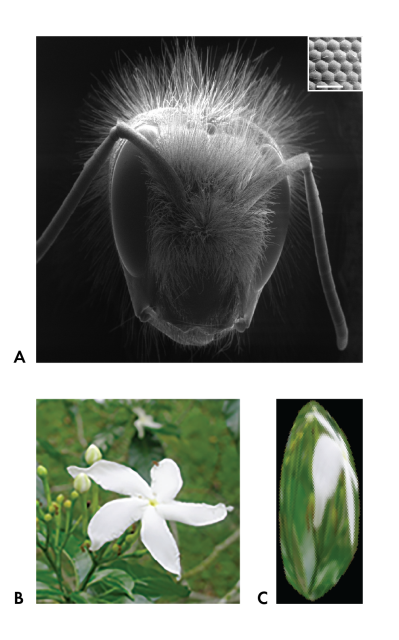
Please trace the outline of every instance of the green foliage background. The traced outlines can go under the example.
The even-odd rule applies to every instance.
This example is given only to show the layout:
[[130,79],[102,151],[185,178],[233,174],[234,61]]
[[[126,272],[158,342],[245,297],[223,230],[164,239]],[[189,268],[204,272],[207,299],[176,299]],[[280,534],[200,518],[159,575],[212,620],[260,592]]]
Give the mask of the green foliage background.
[[[131,466],[148,480],[150,468],[154,461],[170,456],[179,465],[184,484],[176,499],[188,502],[224,503],[235,508],[223,522],[199,528],[180,524],[172,525],[174,534],[177,530],[183,575],[193,569],[207,558],[217,546],[239,529],[239,402],[218,400],[147,400],[121,404],[119,400],[106,400],[103,404],[93,400],[37,400],[37,463],[48,468],[52,496],[61,493],[68,494],[72,488],[72,480],[65,468],[70,465],[88,466],[83,457],[87,446],[94,443],[102,450],[103,458]],[[239,539],[217,555],[216,559],[205,568],[186,578],[193,594],[182,602],[201,602],[208,598],[221,598],[234,588],[239,578]],[[139,405],[158,422],[164,426],[158,430],[146,429],[145,439],[139,439],[134,423],[138,416],[131,409]],[[161,568],[148,553],[136,561],[149,570]],[[120,496],[100,489],[100,505]],[[40,479],[37,484],[39,500],[45,504]],[[168,602],[165,597],[157,602]]]

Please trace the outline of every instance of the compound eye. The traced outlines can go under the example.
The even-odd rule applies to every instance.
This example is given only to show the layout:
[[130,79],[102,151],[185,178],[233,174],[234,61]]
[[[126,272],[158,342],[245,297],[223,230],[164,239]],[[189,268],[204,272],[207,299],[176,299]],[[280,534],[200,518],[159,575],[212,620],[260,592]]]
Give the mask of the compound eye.
[[145,166],[139,154],[138,150],[132,143],[125,141],[119,151],[114,164],[111,180],[111,215],[114,237],[121,261],[129,274],[135,277],[140,277],[144,275],[148,255],[147,242],[147,227],[148,223],[147,210],[147,192]]

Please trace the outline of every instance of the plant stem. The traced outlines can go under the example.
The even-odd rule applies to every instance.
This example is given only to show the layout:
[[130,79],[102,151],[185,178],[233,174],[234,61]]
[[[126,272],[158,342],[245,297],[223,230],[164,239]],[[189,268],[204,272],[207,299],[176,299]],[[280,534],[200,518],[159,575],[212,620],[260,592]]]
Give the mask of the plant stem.
[[70,534],[70,527],[72,519],[72,507],[68,509],[67,508],[66,515],[65,530],[64,539],[61,546],[62,550],[65,546]]
[[46,535],[45,550],[47,551],[48,547],[49,549],[50,540],[51,528],[52,524],[52,520],[49,522],[45,521],[46,527]]
[[82,519],[82,516],[79,516],[75,523],[72,527],[69,532],[68,537],[73,533],[75,529],[78,525]]
[[58,507],[58,511],[56,512],[55,519],[56,530],[55,535],[54,548],[57,549],[59,545],[59,539],[61,526],[62,512],[61,504],[59,504]]
[[85,590],[89,581],[97,567],[104,563],[102,558],[105,550],[105,546],[101,548],[96,557],[89,549],[88,552],[92,560],[93,564],[82,584],[78,590],[79,592]]
[[95,515],[98,510],[99,506],[99,494],[98,485],[94,484],[92,486],[92,503],[91,507],[93,515]]
[[96,560],[94,556],[90,553],[93,564],[86,577],[81,585],[78,590],[79,592],[84,591],[86,587],[94,572],[99,564]]
[[87,536],[88,517],[87,516],[87,500],[85,494],[81,494],[80,497],[82,512],[82,525],[83,535],[85,539]]

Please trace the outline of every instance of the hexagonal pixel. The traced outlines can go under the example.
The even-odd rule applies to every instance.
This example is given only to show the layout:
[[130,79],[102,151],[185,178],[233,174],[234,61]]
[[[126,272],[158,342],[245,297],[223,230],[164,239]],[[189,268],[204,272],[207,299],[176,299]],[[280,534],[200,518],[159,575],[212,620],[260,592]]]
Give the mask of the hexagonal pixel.
[[329,63],[333,60],[334,60],[334,52],[331,51],[327,49],[325,51],[321,53],[321,59]]
[[309,37],[309,82],[309,90],[361,90],[361,37]]

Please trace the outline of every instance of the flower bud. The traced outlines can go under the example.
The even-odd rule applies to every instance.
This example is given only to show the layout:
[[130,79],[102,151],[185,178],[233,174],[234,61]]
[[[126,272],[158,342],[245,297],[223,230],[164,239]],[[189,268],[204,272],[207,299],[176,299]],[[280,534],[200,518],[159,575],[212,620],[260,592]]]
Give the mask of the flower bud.
[[72,500],[76,500],[79,496],[79,493],[75,490],[71,492],[71,496]]
[[48,475],[47,469],[43,466],[39,465],[37,469],[37,474],[42,478]]
[[73,487],[74,485],[75,490],[79,492],[81,494],[86,492],[90,489],[91,483],[91,482],[87,475],[83,473],[79,473],[74,480]]
[[51,514],[47,513],[49,514],[45,514],[44,519],[46,522],[50,522],[52,519],[52,518]]
[[99,449],[95,444],[91,444],[88,448],[85,453],[85,459],[87,463],[87,464],[91,465],[98,461],[102,459],[102,455],[100,450]]
[[59,494],[56,499],[56,502],[60,504],[64,501],[64,496],[61,494]]
[[137,538],[138,537],[134,534],[128,534],[126,537],[126,543],[129,544],[133,543]]
[[56,505],[57,504],[53,503],[49,506],[49,510],[48,508],[50,514],[54,514],[56,509]]
[[67,499],[64,503],[65,510],[66,509],[70,509],[72,505],[72,501]]

